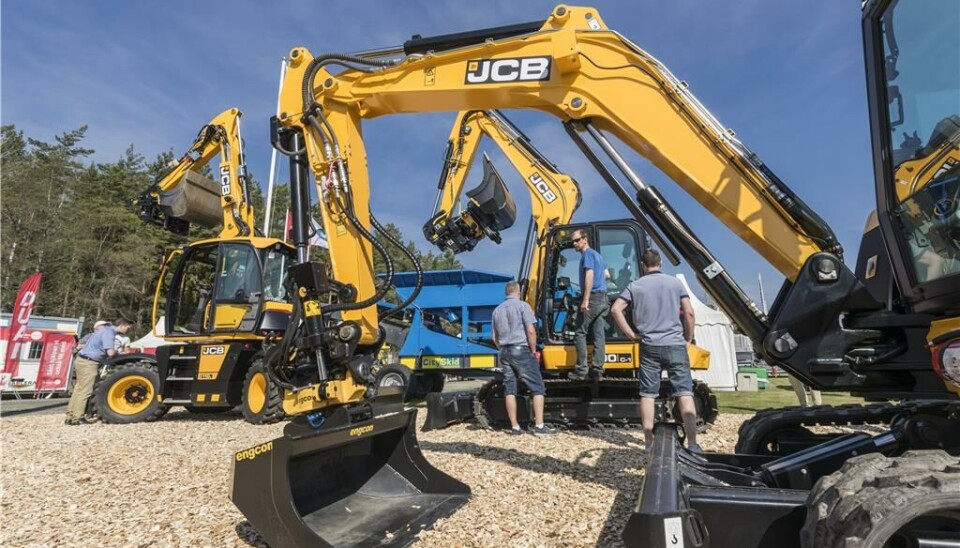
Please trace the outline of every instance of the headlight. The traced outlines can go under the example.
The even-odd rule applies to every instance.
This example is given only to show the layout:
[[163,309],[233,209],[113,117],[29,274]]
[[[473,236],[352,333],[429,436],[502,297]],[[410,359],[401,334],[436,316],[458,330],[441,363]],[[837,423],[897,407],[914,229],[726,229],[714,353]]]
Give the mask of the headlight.
[[955,340],[949,343],[946,343],[935,348],[934,357],[934,369],[946,382],[951,383],[960,387],[960,340]]

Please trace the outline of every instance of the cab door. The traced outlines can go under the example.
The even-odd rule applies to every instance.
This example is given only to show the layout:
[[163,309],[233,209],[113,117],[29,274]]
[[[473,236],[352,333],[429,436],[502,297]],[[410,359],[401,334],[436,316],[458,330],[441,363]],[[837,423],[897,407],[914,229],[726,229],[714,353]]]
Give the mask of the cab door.
[[263,280],[258,250],[247,242],[227,242],[221,244],[217,264],[215,288],[213,296],[213,307],[212,332],[250,332],[254,330],[263,294]]
[[[572,235],[575,230],[585,230],[589,236],[590,246],[601,254],[607,266],[603,275],[607,283],[608,297],[612,302],[627,285],[638,277],[640,257],[648,247],[648,239],[638,224],[630,219],[567,225],[553,229],[547,236],[543,282],[537,298],[537,310],[540,321],[540,337],[544,344],[543,365],[546,370],[569,369],[577,362],[574,339],[582,293],[579,283],[580,254],[573,248]],[[631,369],[636,362],[637,346],[623,335],[612,320],[608,317],[606,332],[606,368]],[[588,336],[588,345],[593,343]]]

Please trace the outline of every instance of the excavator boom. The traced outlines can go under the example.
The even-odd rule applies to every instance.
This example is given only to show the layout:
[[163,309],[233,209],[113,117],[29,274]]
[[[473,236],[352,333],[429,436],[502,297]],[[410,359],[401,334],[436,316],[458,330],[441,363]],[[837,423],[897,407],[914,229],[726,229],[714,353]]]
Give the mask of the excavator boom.
[[[254,215],[248,195],[246,165],[240,131],[241,110],[232,108],[219,114],[202,127],[190,149],[179,158],[168,172],[142,193],[139,202],[141,220],[162,226],[175,233],[186,235],[191,223],[206,227],[222,226],[219,238],[254,235]],[[197,172],[219,154],[220,159],[215,182]]]

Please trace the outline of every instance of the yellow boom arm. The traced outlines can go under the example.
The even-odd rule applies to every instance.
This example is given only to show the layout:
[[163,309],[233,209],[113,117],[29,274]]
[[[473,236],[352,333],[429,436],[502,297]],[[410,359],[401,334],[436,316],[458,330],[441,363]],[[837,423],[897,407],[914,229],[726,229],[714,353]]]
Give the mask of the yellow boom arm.
[[[611,134],[656,165],[792,281],[809,256],[820,251],[841,252],[830,230],[791,193],[732,133],[724,128],[661,63],[619,34],[608,29],[593,8],[558,6],[538,31],[434,53],[413,54],[397,59],[374,59],[335,54],[314,59],[305,48],[294,48],[281,90],[279,125],[303,131],[307,161],[316,178],[324,207],[324,225],[329,238],[334,278],[354,285],[362,296],[373,292],[373,275],[369,250],[353,223],[344,221],[342,198],[349,195],[353,216],[368,230],[370,185],[361,126],[361,119],[399,113],[529,108],[546,112],[564,121],[589,122],[593,128]],[[361,317],[366,340],[374,340],[377,332],[376,310],[373,306],[351,312]],[[327,69],[334,64],[348,67],[335,75]]]
[[[207,227],[223,223],[219,238],[252,235],[254,224],[254,212],[247,195],[245,158],[243,154],[240,132],[241,111],[235,107],[221,113],[203,126],[190,149],[182,155],[170,171],[144,192],[140,199],[141,216],[145,221],[164,226],[175,232],[185,234],[190,221]],[[205,166],[217,153],[221,157],[216,181],[211,181],[194,172]]]

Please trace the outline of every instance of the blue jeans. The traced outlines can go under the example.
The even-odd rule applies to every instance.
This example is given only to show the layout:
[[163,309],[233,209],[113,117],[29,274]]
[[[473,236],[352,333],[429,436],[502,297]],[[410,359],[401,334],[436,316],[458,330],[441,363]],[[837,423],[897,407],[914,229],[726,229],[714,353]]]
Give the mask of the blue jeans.
[[587,333],[592,331],[594,344],[593,361],[593,367],[599,369],[603,368],[605,361],[605,340],[606,318],[609,312],[610,306],[605,293],[591,293],[589,298],[587,311],[579,313],[579,320],[577,329],[575,333],[575,344],[577,352],[577,361],[575,369],[578,374],[584,375],[588,374],[587,353]]
[[640,352],[640,397],[657,398],[660,392],[661,371],[666,368],[674,396],[684,396],[693,394],[693,383],[688,354],[686,345],[655,346],[649,345],[641,345]]
[[537,360],[535,356],[527,345],[510,345],[499,348],[499,361],[503,366],[503,379],[506,395],[516,395],[518,390],[517,378],[520,378],[533,395],[545,395],[545,387]]

